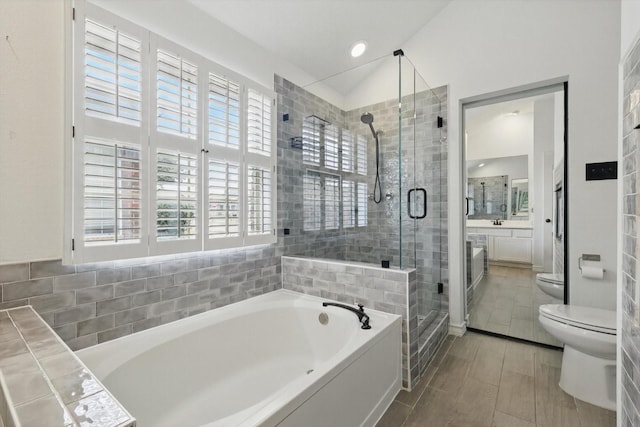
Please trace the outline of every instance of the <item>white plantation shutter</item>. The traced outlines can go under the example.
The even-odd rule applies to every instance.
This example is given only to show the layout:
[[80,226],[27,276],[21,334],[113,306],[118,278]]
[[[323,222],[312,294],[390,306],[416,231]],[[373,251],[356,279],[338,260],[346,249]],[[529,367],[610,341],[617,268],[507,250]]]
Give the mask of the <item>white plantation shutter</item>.
[[343,228],[351,228],[355,226],[356,219],[355,214],[355,197],[354,182],[349,180],[342,180],[342,196],[343,218]]
[[358,175],[367,175],[367,138],[361,135],[357,135],[356,140],[356,170],[358,173]]
[[240,144],[240,85],[231,81],[224,77],[211,73],[209,74],[208,107],[208,143],[224,147],[239,149]]
[[334,229],[338,229],[340,226],[340,181],[339,177],[331,176],[326,176],[324,179],[324,188],[325,222],[325,229],[329,230]]
[[247,220],[248,226],[248,235],[252,236],[269,235],[273,234],[272,225],[272,175],[270,170],[255,166],[248,166],[247,190],[248,210]]
[[197,235],[198,221],[198,165],[199,161],[197,157],[178,153],[158,151],[157,155],[156,204],[156,234],[157,240],[196,239]]
[[354,147],[353,136],[351,132],[345,129],[342,129],[341,136],[341,150],[340,154],[341,162],[341,167],[343,172],[354,172]]
[[309,174],[305,174],[303,178],[303,230],[308,231],[317,231],[321,229],[321,180],[319,175]]
[[184,136],[190,139],[196,139],[198,135],[198,67],[190,61],[183,59],[179,55],[162,49],[157,49],[157,77],[156,82],[157,104],[157,131]]
[[208,165],[208,205],[208,238],[213,239],[236,238],[241,237],[241,208],[240,185],[240,165],[236,163],[216,160],[209,160]]
[[337,127],[333,125],[326,125],[324,135],[324,167],[328,169],[334,170],[338,170],[339,166],[339,132]]
[[141,98],[142,91],[141,84],[141,41],[122,32],[115,28],[109,28],[90,19],[85,19],[85,73],[84,86],[85,114],[92,116],[109,120],[121,121],[128,124],[140,126],[142,105]]
[[247,103],[248,151],[251,153],[255,153],[267,156],[271,156],[272,152],[272,121],[271,112],[272,98],[254,90],[249,87]]
[[149,224],[146,215],[149,199],[144,188],[149,159],[143,148],[148,136],[148,122],[143,112],[148,106],[144,77],[148,70],[144,57],[143,47],[148,43],[148,36],[144,31],[128,22],[91,5],[76,11],[73,52],[73,117],[73,142],[67,154],[72,173],[68,180],[71,189],[65,214],[65,235],[72,243],[64,254],[64,262],[83,263],[113,259],[146,256]]
[[305,164],[319,166],[320,164],[320,126],[314,117],[305,117],[303,121],[302,133],[303,151],[303,163]]
[[202,104],[206,102],[207,84],[200,84],[199,77],[204,66],[204,60],[199,56],[167,40],[152,34],[150,38],[150,57],[153,68],[151,75],[151,87],[155,94],[151,99],[150,111],[155,113],[150,128],[150,142],[152,178],[151,189],[151,210],[150,215],[153,226],[150,232],[150,255],[161,255],[182,252],[202,250],[204,235],[203,219],[208,216],[202,212],[205,176],[202,172],[203,164],[203,123],[204,117]]
[[253,245],[276,242],[276,170],[274,93],[180,46],[86,2],[77,2],[73,33],[73,115],[73,144],[66,156],[72,163],[71,172],[66,178],[73,188],[65,206],[65,234],[71,242],[65,250],[65,262],[81,263]]
[[273,134],[275,114],[271,114],[275,97],[264,90],[258,90],[253,87],[247,87],[245,92],[246,102],[245,130],[246,134],[245,159],[246,164],[245,175],[246,179],[245,190],[245,233],[244,240],[245,244],[252,244],[271,243],[277,240],[275,232],[276,218],[276,193],[275,188],[276,158],[275,145],[273,141]]
[[357,185],[357,226],[360,227],[366,226],[368,221],[368,217],[367,202],[368,198],[367,183],[358,182]]
[[86,246],[127,242],[139,243],[141,235],[141,155],[139,147],[111,142],[106,142],[95,140],[85,141],[84,168],[84,242]]

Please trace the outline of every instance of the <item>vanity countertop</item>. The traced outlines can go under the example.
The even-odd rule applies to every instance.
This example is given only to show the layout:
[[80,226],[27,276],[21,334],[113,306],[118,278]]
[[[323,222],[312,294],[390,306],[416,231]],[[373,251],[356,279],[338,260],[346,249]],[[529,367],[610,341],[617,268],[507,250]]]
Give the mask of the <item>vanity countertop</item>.
[[467,228],[481,228],[504,229],[506,228],[511,229],[533,229],[532,225],[529,221],[509,220],[503,220],[501,225],[493,225],[493,220],[467,220],[466,223]]

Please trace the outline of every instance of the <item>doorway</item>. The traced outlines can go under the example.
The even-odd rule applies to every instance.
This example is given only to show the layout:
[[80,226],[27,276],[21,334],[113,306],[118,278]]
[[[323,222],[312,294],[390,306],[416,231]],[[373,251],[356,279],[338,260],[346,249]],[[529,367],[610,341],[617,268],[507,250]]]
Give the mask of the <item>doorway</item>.
[[538,324],[538,307],[543,304],[561,304],[567,302],[565,262],[567,253],[565,232],[567,151],[566,146],[566,82],[497,95],[488,95],[463,104],[463,126],[465,167],[463,171],[466,199],[464,246],[465,250],[466,316],[468,329],[488,332],[552,346],[562,346]]

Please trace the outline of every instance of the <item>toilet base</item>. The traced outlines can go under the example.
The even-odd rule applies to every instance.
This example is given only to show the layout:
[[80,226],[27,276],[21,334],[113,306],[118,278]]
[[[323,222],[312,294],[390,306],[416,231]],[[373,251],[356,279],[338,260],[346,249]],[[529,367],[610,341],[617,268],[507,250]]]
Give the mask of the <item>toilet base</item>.
[[559,386],[567,393],[588,403],[610,410],[616,411],[616,359],[611,360],[595,357],[576,350],[569,345],[565,345],[562,362],[561,376]]

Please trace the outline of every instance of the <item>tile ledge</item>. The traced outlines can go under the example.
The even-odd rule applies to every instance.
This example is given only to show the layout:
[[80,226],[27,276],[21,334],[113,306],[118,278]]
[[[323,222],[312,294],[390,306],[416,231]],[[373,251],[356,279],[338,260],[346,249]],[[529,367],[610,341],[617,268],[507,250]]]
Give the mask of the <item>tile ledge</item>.
[[[108,390],[104,386],[100,381],[86,366],[30,305],[17,307],[0,310],[0,316],[4,313],[9,319],[18,333],[20,341],[27,347],[28,351],[34,359],[40,372],[46,380],[51,392],[49,396],[54,397],[62,413],[70,413],[69,406],[100,393],[105,393],[107,398],[114,403],[116,409],[112,420],[101,419],[97,427],[136,427],[136,421]],[[43,356],[36,355],[32,348],[33,345],[45,341],[50,341],[57,345],[64,345],[64,351],[60,354],[65,354],[85,369],[100,387],[100,391],[73,402],[65,404],[60,392],[53,384],[53,379],[45,370],[40,361],[49,356],[46,352]],[[0,424],[9,427],[20,427],[22,424],[18,415],[17,408],[26,404],[16,405],[12,402],[11,392],[4,377],[4,373],[0,369],[0,406],[7,409],[6,413],[0,413]],[[20,324],[24,321],[24,315],[40,322],[48,332],[47,336],[35,342],[26,340],[22,332],[33,328],[21,328]],[[72,423],[64,422],[60,423],[58,419],[46,422],[46,426],[55,427],[77,426],[84,424],[75,418],[71,413]],[[6,358],[16,355],[9,352],[2,357]],[[13,317],[20,312],[22,318],[18,320]],[[38,399],[28,402],[33,403]]]

